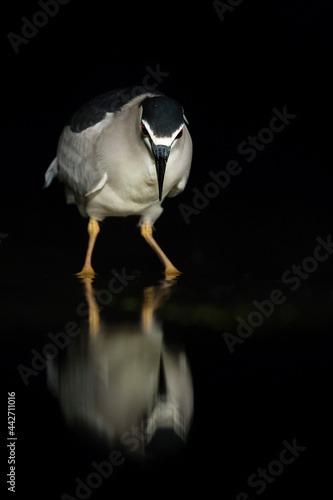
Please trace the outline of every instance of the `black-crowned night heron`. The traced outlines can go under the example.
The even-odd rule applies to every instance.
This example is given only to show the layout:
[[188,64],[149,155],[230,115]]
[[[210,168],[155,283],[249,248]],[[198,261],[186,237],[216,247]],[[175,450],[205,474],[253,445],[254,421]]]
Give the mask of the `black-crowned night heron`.
[[108,92],[92,99],[77,111],[63,131],[59,140],[57,155],[49,167],[45,175],[45,187],[49,186],[55,176],[65,184],[67,202],[76,204],[81,214],[90,218],[88,226],[89,240],[84,267],[78,275],[82,277],[93,277],[95,273],[90,262],[95,242],[100,229],[98,222],[109,216],[121,216],[136,215],[140,216],[141,234],[156,253],[164,265],[167,278],[180,274],[153,238],[152,226],[163,211],[161,204],[166,196],[173,197],[184,190],[189,175],[192,157],[192,141],[188,130],[182,106],[176,101],[157,91],[143,91],[139,96],[135,87]]

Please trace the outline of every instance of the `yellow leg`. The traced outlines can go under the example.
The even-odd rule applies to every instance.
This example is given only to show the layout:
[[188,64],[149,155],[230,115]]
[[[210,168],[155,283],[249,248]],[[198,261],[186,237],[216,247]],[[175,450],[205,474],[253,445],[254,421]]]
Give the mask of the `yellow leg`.
[[152,235],[152,227],[149,221],[144,221],[141,227],[141,234],[147,242],[155,252],[165,267],[165,275],[166,279],[174,279],[182,273],[177,270],[159,246],[155,240]]
[[97,238],[97,236],[100,231],[99,225],[97,220],[90,218],[88,225],[88,230],[89,238],[88,245],[85,262],[83,267],[81,271],[77,275],[78,277],[83,278],[88,278],[94,277],[96,273],[92,267],[91,262],[92,255],[94,246]]

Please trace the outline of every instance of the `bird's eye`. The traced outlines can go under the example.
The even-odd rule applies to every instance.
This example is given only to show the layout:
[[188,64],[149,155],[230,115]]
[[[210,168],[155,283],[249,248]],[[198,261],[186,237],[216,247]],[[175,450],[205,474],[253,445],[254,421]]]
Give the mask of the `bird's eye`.
[[181,130],[180,131],[175,138],[176,139],[178,139],[182,137],[183,133],[183,129]]
[[149,137],[149,134],[147,129],[143,124],[141,127],[141,132],[143,136],[148,137]]

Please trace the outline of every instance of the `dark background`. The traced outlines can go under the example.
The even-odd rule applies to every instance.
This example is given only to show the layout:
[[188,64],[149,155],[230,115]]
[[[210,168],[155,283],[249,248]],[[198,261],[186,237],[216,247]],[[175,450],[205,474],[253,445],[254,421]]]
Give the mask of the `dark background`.
[[[55,156],[58,137],[69,116],[90,97],[113,88],[130,85],[142,85],[148,66],[170,73],[157,88],[182,102],[189,122],[194,145],[193,165],[187,189],[180,197],[165,202],[166,211],[156,226],[161,240],[170,239],[170,246],[191,244],[183,253],[187,259],[222,260],[233,254],[234,272],[268,272],[284,271],[290,260],[298,258],[305,244],[312,248],[315,237],[328,235],[331,225],[331,120],[332,48],[331,25],[332,6],[326,1],[245,1],[226,14],[222,23],[212,2],[184,3],[170,2],[161,6],[148,2],[133,5],[99,2],[84,4],[72,1],[59,7],[59,12],[26,44],[21,44],[17,55],[6,38],[8,32],[21,33],[23,15],[30,20],[38,9],[35,2],[16,2],[5,16],[3,68],[4,87],[2,109],[4,147],[1,174],[3,214],[1,233],[12,234],[11,223],[29,226],[30,238],[43,233],[47,239],[52,226],[58,237],[70,235],[79,225],[78,238],[86,224],[72,209],[65,206],[61,189],[56,184],[46,192],[42,190],[45,170]],[[193,187],[202,190],[209,179],[208,172],[222,170],[230,159],[238,160],[243,170],[199,215],[190,216],[190,225],[185,224],[178,207],[180,202],[192,206]],[[281,110],[285,107],[298,117],[250,162],[236,151],[239,144],[268,125],[274,108]],[[60,255],[52,260],[60,273],[66,263]],[[229,259],[223,270],[231,271]],[[283,261],[284,254],[298,248]]]
[[[281,274],[313,253],[318,235],[325,240],[332,230],[332,4],[323,0],[245,0],[221,21],[212,2],[82,2],[71,0],[15,54],[6,33],[21,34],[23,15],[31,20],[40,7],[36,1],[18,1],[7,6],[2,29],[2,126],[0,242],[1,292],[4,339],[3,411],[7,391],[17,390],[19,430],[21,439],[18,499],[29,493],[41,498],[59,498],[64,491],[73,494],[73,478],[87,476],[91,461],[102,457],[74,437],[62,420],[57,401],[48,394],[44,374],[25,388],[16,371],[17,364],[31,360],[30,348],[44,346],[46,331],[60,331],[84,296],[73,274],[81,268],[87,243],[86,222],[73,206],[66,206],[62,186],[56,182],[43,191],[44,173],[55,155],[58,137],[69,116],[87,99],[110,89],[142,83],[148,66],[170,73],[157,88],[183,103],[194,145],[192,170],[185,193],[164,202],[165,211],[156,224],[156,239],[183,273],[173,304],[176,320],[165,310],[166,333],[183,341],[192,366],[195,392],[195,417],[187,458],[152,473],[128,462],[94,496],[100,497],[139,491],[153,499],[168,487],[171,493],[193,494],[200,486],[208,497],[213,493],[232,500],[246,488],[246,477],[279,456],[284,438],[309,448],[261,498],[300,498],[309,491],[315,499],[331,493],[331,355],[333,259],[327,259],[290,299],[285,323],[276,316],[264,327],[267,335],[249,339],[237,354],[230,355],[220,335],[233,327],[241,304],[250,312],[253,299],[265,300],[272,289],[281,287]],[[140,237],[136,218],[105,220],[94,254],[94,265],[102,280],[109,278],[110,268],[125,269],[153,281],[160,278],[160,264]],[[179,210],[179,202],[192,206],[194,187],[203,192],[211,171],[218,172],[231,160],[238,160],[243,170],[187,225]],[[240,143],[269,125],[273,108],[283,109],[298,116],[250,163],[237,150]],[[216,329],[212,321],[219,310],[228,311],[229,317]],[[140,281],[130,293],[139,298],[146,282]]]

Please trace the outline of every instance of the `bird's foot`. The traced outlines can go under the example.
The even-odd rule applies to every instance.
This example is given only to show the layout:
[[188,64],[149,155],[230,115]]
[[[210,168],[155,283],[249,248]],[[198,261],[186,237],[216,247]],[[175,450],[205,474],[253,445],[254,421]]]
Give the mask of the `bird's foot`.
[[76,273],[76,276],[82,279],[91,278],[93,278],[97,275],[91,265],[84,265],[83,269],[78,273]]
[[169,281],[170,280],[174,280],[179,277],[179,276],[183,273],[180,271],[172,265],[171,266],[167,266],[165,269],[165,279]]
[[175,279],[182,274],[179,270],[177,270],[156,242],[152,235],[152,227],[150,221],[144,221],[141,227],[141,234],[152,248],[155,252],[165,267],[165,279],[170,281]]

